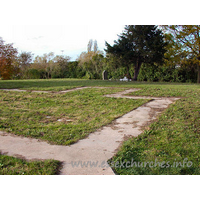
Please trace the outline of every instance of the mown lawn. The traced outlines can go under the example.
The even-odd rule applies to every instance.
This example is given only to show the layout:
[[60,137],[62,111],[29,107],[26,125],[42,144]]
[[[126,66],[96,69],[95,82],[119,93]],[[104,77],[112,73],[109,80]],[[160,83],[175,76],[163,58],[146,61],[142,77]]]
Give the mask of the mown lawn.
[[95,89],[97,88],[88,89],[90,88],[79,91],[75,91],[63,94],[53,93],[42,93],[0,91],[0,130],[28,137],[39,138],[48,141],[53,144],[64,145],[69,145],[85,137],[90,133],[103,126],[110,123],[115,119],[147,102],[148,100],[119,99],[103,97],[103,95],[122,91],[122,89]]
[[[174,85],[172,86],[149,86],[145,87],[140,91],[135,92],[134,95],[155,96],[164,96],[171,97],[178,96],[182,98],[172,105],[160,116],[158,120],[154,123],[139,136],[137,138],[133,138],[125,142],[116,156],[109,161],[113,169],[116,173],[125,175],[129,174],[142,175],[161,175],[159,174],[168,175],[166,174],[174,175],[181,174],[179,175],[192,174],[200,174],[200,87],[196,85],[190,86],[178,86]],[[121,167],[119,163],[122,163]]]
[[114,87],[122,87],[131,88],[135,87],[138,88],[159,87],[161,86],[165,88],[176,88],[176,90],[179,86],[182,88],[190,88],[195,87],[193,88],[198,88],[200,87],[196,84],[192,84],[172,83],[160,83],[154,82],[150,83],[146,82],[130,82],[110,81],[94,80],[74,79],[34,79],[30,80],[0,80],[0,89],[15,89],[36,90],[42,90],[47,91],[45,90],[54,91],[58,91],[70,89],[77,87],[89,86],[93,86]]
[[[200,174],[200,154],[199,156],[200,148],[200,85],[195,84],[163,83],[145,83],[141,82],[137,83],[129,82],[102,81],[70,79],[55,79],[53,80],[31,80],[9,81],[0,81],[0,88],[15,88],[31,90],[44,90],[57,91],[84,86],[96,86],[113,87],[106,89],[86,89],[63,94],[49,93],[51,94],[40,94],[28,92],[23,93],[0,91],[0,129],[5,131],[24,136],[38,138],[49,141],[50,143],[66,145],[72,144],[100,127],[109,123],[116,118],[141,105],[147,101],[143,100],[117,99],[103,97],[103,95],[121,91],[125,88],[142,88],[133,95],[162,96],[169,97],[174,96],[183,97],[161,114],[158,120],[155,122],[138,137],[130,139],[123,144],[121,149],[114,158],[109,161],[117,174]],[[146,162],[146,166],[140,167],[115,167],[116,162],[134,161],[140,164]],[[156,162],[158,166],[152,167],[148,167],[148,162]],[[187,160],[186,166],[176,166],[177,163],[182,163]],[[158,165],[165,161],[165,167]],[[188,165],[192,162],[192,166],[188,167]],[[57,119],[62,119],[61,123]]]
[[59,173],[59,170],[61,166],[61,163],[58,161],[53,160],[37,161],[26,161],[22,159],[12,157],[5,155],[0,154],[0,175],[55,175]]
[[78,87],[89,86],[105,86],[122,87],[132,85],[131,83],[118,82],[114,81],[108,81],[94,80],[74,79],[33,79],[31,80],[3,80],[5,81],[0,80],[0,89],[11,89],[15,88],[16,89],[35,90],[54,91],[58,91],[70,89]]

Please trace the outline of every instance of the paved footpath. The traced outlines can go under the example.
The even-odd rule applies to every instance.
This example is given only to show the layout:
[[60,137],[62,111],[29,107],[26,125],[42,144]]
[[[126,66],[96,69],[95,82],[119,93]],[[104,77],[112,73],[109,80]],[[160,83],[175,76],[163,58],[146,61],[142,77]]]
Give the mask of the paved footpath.
[[[27,138],[10,134],[0,131],[0,150],[1,152],[11,156],[21,157],[29,160],[36,159],[53,159],[63,162],[63,167],[61,170],[61,175],[115,175],[111,168],[106,164],[107,160],[114,156],[116,152],[126,137],[132,136],[135,137],[142,133],[141,128],[151,123],[157,116],[160,113],[172,103],[180,98],[162,98],[130,96],[125,96],[125,94],[139,90],[137,89],[129,89],[119,93],[104,96],[108,97],[138,99],[151,99],[153,100],[113,121],[112,125],[105,126],[91,134],[87,138],[80,140],[76,143],[69,146],[51,145],[46,142],[35,139]],[[83,88],[76,88],[75,90],[87,88],[89,87],[85,87]],[[73,91],[74,89],[68,91]]]

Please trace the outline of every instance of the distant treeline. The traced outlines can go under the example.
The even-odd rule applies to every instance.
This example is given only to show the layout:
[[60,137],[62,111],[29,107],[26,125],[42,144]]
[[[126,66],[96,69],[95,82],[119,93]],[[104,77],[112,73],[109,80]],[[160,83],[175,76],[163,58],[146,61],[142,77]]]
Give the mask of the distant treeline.
[[[15,73],[12,74],[12,79],[39,79],[62,78],[69,78],[92,79],[102,79],[102,73],[105,69],[108,73],[108,78],[113,80],[117,80],[126,76],[126,77],[130,78],[134,76],[133,66],[129,66],[127,72],[127,66],[123,65],[120,61],[111,55],[105,57],[101,54],[102,52],[95,53],[92,51],[89,53],[94,55],[88,57],[86,61],[82,61],[80,57],[78,61],[70,61],[69,57],[59,56],[53,57],[50,59],[46,59],[49,57],[46,53],[44,56],[35,58],[34,62],[27,62],[27,57],[31,58],[32,56],[30,52],[24,52],[19,55],[17,64],[15,60],[15,63],[19,67],[15,68]],[[138,81],[153,81],[176,82],[196,82],[197,78],[197,67],[188,60],[188,63],[184,63],[178,66],[174,65],[170,66],[162,65],[163,66],[155,65],[142,64],[138,77]],[[88,55],[88,52],[83,54]]]
[[[82,63],[82,65],[80,61],[76,61],[70,62],[72,61],[65,60],[65,62],[61,62],[51,63],[51,66],[47,67],[33,63],[27,67],[23,68],[20,72],[14,79],[37,79],[60,78],[69,78],[92,79],[102,79],[102,73],[105,69],[108,73],[108,78],[112,80],[118,80],[121,78],[130,76],[129,78],[134,76],[133,67],[129,66],[129,70],[127,73],[127,67],[119,64],[120,63],[115,62],[111,59],[104,57],[101,54],[97,55],[87,62]],[[169,82],[191,82],[195,83],[197,79],[197,69],[195,65],[196,64],[183,64],[180,66],[162,66],[154,65],[142,64],[138,77],[138,81]]]
[[200,31],[200,25],[188,26],[163,26],[159,27],[151,25],[151,26],[143,25],[139,26],[135,25],[128,25],[123,32],[113,46],[109,45],[106,41],[106,55],[101,51],[98,50],[97,41],[89,41],[86,52],[82,52],[75,62],[70,61],[70,57],[62,55],[56,55],[52,52],[41,56],[36,56],[33,60],[33,56],[31,52],[23,52],[19,54],[12,44],[5,44],[2,38],[0,38],[0,79],[41,79],[64,78],[98,79],[102,79],[102,73],[105,69],[108,73],[108,79],[114,80],[118,80],[126,76],[128,78],[133,80],[146,81],[184,82],[200,82],[200,55],[198,49],[200,45]]

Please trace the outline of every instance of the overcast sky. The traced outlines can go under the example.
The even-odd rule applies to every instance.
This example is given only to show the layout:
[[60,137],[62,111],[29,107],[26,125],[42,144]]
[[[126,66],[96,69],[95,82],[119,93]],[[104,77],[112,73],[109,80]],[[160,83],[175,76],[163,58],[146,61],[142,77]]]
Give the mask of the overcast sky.
[[5,25],[0,27],[0,35],[6,43],[13,43],[13,46],[18,49],[18,52],[25,51],[34,53],[34,56],[41,55],[45,53],[53,52],[57,55],[66,55],[71,57],[71,60],[75,60],[82,51],[87,51],[87,45],[90,39],[97,40],[99,50],[103,50],[105,47],[105,41],[111,44],[119,37],[116,35],[122,33],[125,25],[115,25],[71,25],[67,26],[57,25],[13,25]]
[[172,0],[168,1],[164,6],[159,1],[155,0],[150,1],[146,0],[142,1],[133,1],[129,0],[119,1],[111,1],[105,0],[99,1],[85,0],[86,1],[78,0],[69,1],[59,0],[54,1],[42,0],[29,1],[25,0],[7,0],[1,2],[0,17],[1,21],[0,30],[0,35],[6,43],[13,43],[19,52],[24,51],[31,51],[35,56],[44,54],[45,53],[53,52],[57,55],[61,55],[63,50],[63,54],[71,57],[74,61],[80,53],[87,50],[87,45],[90,39],[97,40],[98,44],[99,50],[103,50],[105,47],[105,41],[111,44],[119,37],[116,36],[124,30],[124,24],[135,24],[139,25],[143,24],[147,25],[154,24],[199,24],[199,16],[198,6],[194,6],[195,4],[181,4]]

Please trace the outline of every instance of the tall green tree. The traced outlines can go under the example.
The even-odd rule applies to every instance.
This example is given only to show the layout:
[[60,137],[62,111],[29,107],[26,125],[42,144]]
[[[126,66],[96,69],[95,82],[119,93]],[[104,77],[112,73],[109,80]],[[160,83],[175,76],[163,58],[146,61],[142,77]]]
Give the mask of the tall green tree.
[[134,75],[133,80],[136,81],[141,67],[142,63],[150,63],[148,64],[157,63],[162,63],[164,55],[165,51],[166,52],[165,48],[166,44],[164,40],[164,36],[161,30],[159,30],[157,26],[151,25],[127,25],[126,24],[125,29],[121,35],[119,35],[119,39],[116,41],[114,41],[114,45],[112,46],[106,42],[106,47],[108,48],[104,50],[108,53],[110,53],[119,58],[124,62],[126,66],[129,66],[130,64],[134,64]]
[[200,83],[200,25],[170,25],[166,26],[162,26],[166,33],[170,35],[172,40],[174,41],[174,48],[179,49],[180,53],[183,55],[185,55],[185,60],[188,59],[193,61],[193,64],[197,66],[197,74],[198,72],[197,79],[197,83]]

